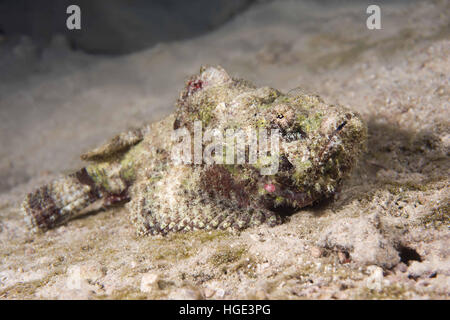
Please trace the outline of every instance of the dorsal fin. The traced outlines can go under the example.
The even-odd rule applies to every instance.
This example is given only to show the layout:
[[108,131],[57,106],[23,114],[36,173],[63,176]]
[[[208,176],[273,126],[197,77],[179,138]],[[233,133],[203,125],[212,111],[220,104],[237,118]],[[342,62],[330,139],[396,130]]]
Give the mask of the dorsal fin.
[[81,159],[87,161],[99,161],[104,160],[114,155],[119,153],[124,152],[134,145],[138,143],[143,140],[145,128],[139,128],[122,133],[116,136],[106,143],[99,147],[92,150],[81,155]]

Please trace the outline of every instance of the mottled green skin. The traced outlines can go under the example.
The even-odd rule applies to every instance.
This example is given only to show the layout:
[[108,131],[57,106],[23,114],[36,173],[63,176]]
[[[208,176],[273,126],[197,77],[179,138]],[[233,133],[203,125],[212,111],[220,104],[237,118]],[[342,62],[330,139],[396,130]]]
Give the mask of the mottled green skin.
[[[318,96],[303,94],[285,94],[268,87],[257,88],[250,83],[240,79],[233,79],[220,67],[206,67],[189,79],[177,102],[177,110],[174,114],[145,128],[120,135],[104,146],[82,156],[92,163],[75,176],[90,195],[79,207],[71,208],[71,216],[99,197],[109,199],[106,204],[128,200],[127,206],[139,234],[165,234],[169,232],[219,228],[238,230],[264,223],[271,225],[282,223],[282,215],[331,196],[335,193],[354,165],[365,143],[366,128],[359,115],[343,107],[327,105]],[[171,160],[171,150],[176,142],[170,139],[173,129],[186,127],[192,133],[195,120],[201,120],[204,129],[215,128],[220,130],[257,128],[278,129],[281,134],[279,169],[274,175],[261,175],[260,163],[235,165],[229,164],[185,164],[175,165]],[[43,223],[36,223],[44,207],[42,199],[35,194],[29,194],[24,203],[24,210],[35,228],[45,229],[58,225],[45,218]],[[50,199],[67,199],[66,193],[49,188]]]

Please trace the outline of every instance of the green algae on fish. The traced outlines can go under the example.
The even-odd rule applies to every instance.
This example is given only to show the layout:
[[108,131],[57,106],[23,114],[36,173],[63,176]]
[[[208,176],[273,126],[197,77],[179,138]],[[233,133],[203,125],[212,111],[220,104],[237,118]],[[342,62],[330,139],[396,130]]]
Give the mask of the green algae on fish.
[[[133,223],[139,234],[166,234],[170,232],[221,229],[240,230],[265,223],[273,226],[283,222],[283,213],[302,208],[334,195],[350,172],[363,149],[367,133],[366,127],[358,114],[342,106],[326,104],[319,96],[302,93],[286,94],[269,87],[258,88],[248,81],[230,77],[222,67],[201,67],[201,71],[188,80],[178,99],[176,112],[162,120],[142,128],[120,134],[104,145],[82,155],[82,159],[89,162],[87,166],[71,175],[56,180],[27,195],[22,205],[26,221],[35,230],[46,230],[64,223],[95,201],[102,199],[105,206],[126,204]],[[233,143],[240,138],[216,140],[218,132],[252,132],[275,133],[270,139],[271,148],[279,141],[279,149],[270,149],[270,154],[261,149],[252,148],[251,142],[264,143],[263,135],[244,136],[245,145],[240,154]],[[174,138],[174,132],[188,134],[188,142],[184,144],[185,158],[192,161],[174,162],[174,151],[180,147],[180,139]],[[263,172],[268,164],[275,164],[273,172]],[[199,141],[196,131],[200,133],[200,149],[190,145]],[[201,158],[209,153],[209,162]]]

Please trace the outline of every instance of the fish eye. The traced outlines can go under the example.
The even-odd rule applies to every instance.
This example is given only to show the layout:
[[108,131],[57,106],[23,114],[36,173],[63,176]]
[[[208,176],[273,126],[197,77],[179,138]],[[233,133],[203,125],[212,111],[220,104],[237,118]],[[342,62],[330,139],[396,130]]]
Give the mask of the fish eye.
[[285,117],[281,114],[277,114],[276,118],[277,116],[277,119],[282,119]]

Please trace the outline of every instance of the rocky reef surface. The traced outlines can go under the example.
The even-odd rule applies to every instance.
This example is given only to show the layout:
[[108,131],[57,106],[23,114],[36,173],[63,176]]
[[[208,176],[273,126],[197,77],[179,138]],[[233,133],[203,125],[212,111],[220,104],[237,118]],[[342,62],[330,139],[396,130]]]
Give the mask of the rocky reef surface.
[[[36,58],[33,43],[25,38],[10,51],[0,45],[0,231],[0,299],[80,298],[99,299],[234,299],[238,298],[327,299],[448,299],[450,294],[449,169],[450,33],[448,21],[449,1],[407,2],[400,1],[382,5],[382,30],[368,30],[365,25],[365,4],[359,3],[331,8],[320,2],[273,1],[256,5],[215,31],[197,38],[158,45],[154,48],[120,57],[91,56],[69,48],[61,38],[55,37],[51,46]],[[125,209],[94,210],[60,228],[35,236],[26,229],[19,207],[24,194],[64,173],[81,167],[79,155],[119,132],[159,119],[173,111],[175,99],[187,76],[196,72],[201,64],[221,64],[232,74],[250,79],[259,86],[266,85],[285,90],[302,90],[318,93],[328,103],[340,103],[361,114],[368,126],[368,149],[342,190],[334,199],[299,211],[290,216],[289,221],[276,227],[260,226],[235,234],[219,231],[137,237]]]

